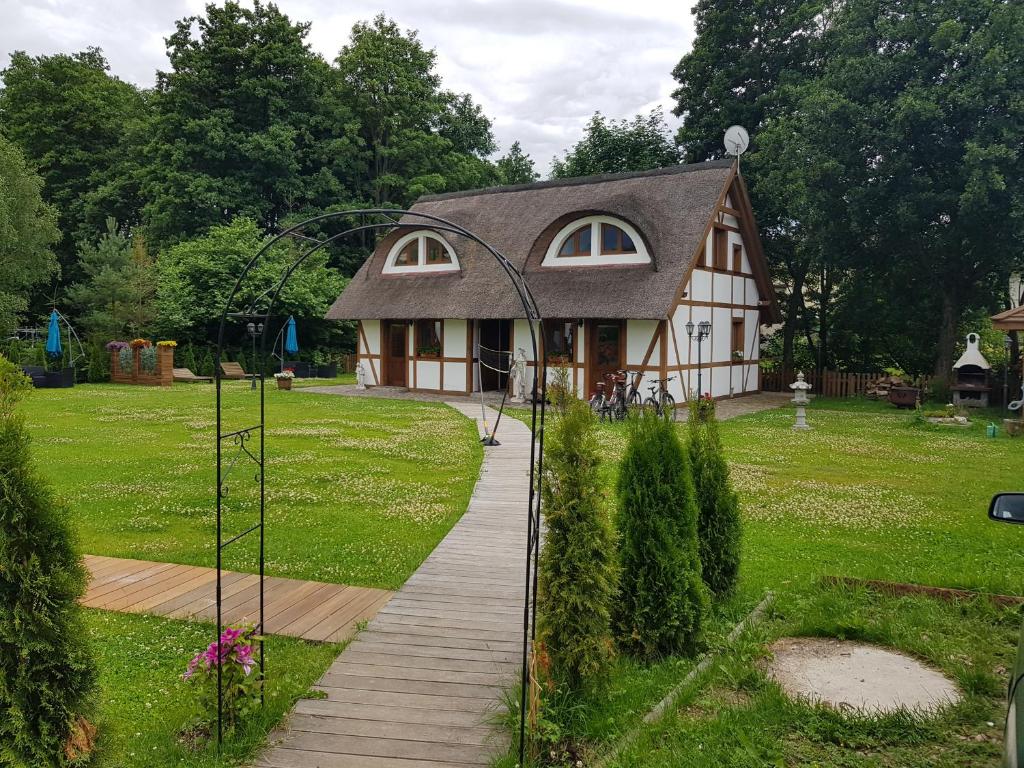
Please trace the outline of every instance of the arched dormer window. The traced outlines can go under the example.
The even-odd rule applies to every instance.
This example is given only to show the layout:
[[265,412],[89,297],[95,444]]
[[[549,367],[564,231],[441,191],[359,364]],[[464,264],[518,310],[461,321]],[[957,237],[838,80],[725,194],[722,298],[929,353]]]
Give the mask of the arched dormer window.
[[397,240],[390,250],[383,269],[383,274],[415,274],[431,272],[455,272],[460,270],[458,258],[449,244],[438,235],[429,231],[419,230],[407,234]]
[[542,262],[543,266],[552,267],[645,264],[651,261],[644,242],[635,228],[623,221],[609,216],[589,216],[570,222],[555,235]]

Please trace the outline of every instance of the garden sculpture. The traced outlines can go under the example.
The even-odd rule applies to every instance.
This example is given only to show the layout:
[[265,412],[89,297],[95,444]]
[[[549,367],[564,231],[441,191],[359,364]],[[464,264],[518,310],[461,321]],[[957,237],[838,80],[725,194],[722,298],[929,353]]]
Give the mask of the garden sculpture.
[[356,389],[361,390],[366,390],[366,379],[364,365],[361,362],[356,365]]
[[797,377],[797,381],[791,384],[790,388],[794,390],[794,397],[791,402],[796,406],[796,419],[792,429],[797,430],[804,430],[812,428],[806,423],[806,406],[809,402],[807,395],[807,391],[811,389],[811,385],[806,382],[803,372],[798,372]]

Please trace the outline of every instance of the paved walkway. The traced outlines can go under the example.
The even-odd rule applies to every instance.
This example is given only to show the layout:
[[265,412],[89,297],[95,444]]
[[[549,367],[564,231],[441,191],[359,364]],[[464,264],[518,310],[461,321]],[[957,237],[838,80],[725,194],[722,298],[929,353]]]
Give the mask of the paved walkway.
[[[530,431],[521,421],[504,419],[498,435],[501,445],[486,448],[481,473],[466,513],[410,579],[336,660],[316,686],[327,694],[326,699],[299,701],[282,731],[271,738],[275,743],[256,763],[263,768],[450,768],[487,765],[495,754],[507,749],[502,730],[490,722],[499,709],[502,689],[515,681],[520,662],[526,538]],[[479,404],[454,402],[450,405],[474,420],[480,416]]]
[[[377,386],[361,389],[349,384],[305,387],[295,391],[356,397],[367,397],[388,399],[411,400],[426,402],[445,402],[462,410],[462,405],[475,405],[475,414],[467,410],[467,415],[474,418],[479,418],[479,394],[465,397],[460,397],[429,392],[413,391],[401,387]],[[716,402],[716,411],[719,420],[726,420],[751,413],[781,407],[789,403],[792,397],[791,393],[762,392],[733,398],[724,398]],[[502,399],[500,392],[485,392],[484,396],[487,404],[496,407],[500,406]],[[505,409],[515,408],[528,409],[532,406],[528,403],[512,403],[506,400]],[[681,420],[685,421],[686,408],[682,408],[680,415]]]
[[[82,604],[88,607],[132,613],[147,613],[177,618],[216,621],[216,570],[203,567],[86,555],[84,559],[90,574],[90,583]],[[352,636],[360,622],[370,620],[394,593],[384,590],[272,577],[266,577],[264,585],[265,633],[288,635],[309,640],[339,642]],[[223,623],[228,624],[256,621],[259,615],[259,576],[226,571],[222,575],[222,597]]]

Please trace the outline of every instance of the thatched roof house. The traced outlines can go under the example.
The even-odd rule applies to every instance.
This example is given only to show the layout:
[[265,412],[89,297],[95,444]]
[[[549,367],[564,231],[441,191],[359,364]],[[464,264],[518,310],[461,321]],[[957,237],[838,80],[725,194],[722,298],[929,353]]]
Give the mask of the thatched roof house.
[[[550,361],[569,366],[580,394],[589,394],[606,373],[627,368],[652,379],[671,377],[679,401],[696,386],[697,370],[702,368],[702,388],[718,396],[756,391],[759,324],[778,321],[778,311],[746,189],[732,162],[720,161],[642,172],[550,181],[420,198],[411,210],[443,217],[466,228],[509,258],[524,275],[545,319],[545,351]],[[522,307],[501,267],[486,249],[466,238],[430,230],[409,219],[382,240],[326,316],[360,321],[359,353],[369,383],[462,393],[504,385],[502,374],[484,368],[507,370],[509,354],[521,348],[529,354]],[[686,323],[712,323],[698,368],[698,344],[686,332]],[[474,371],[483,356],[483,370]]]

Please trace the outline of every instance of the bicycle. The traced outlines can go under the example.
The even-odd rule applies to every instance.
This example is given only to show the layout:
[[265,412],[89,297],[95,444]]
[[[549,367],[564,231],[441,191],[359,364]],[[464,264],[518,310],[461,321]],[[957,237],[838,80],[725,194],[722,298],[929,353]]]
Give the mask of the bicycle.
[[[596,390],[589,402],[591,408],[599,417],[602,423],[606,418],[610,421],[617,420],[621,421],[625,418],[629,404],[628,395],[625,384],[626,378],[623,371],[619,371],[614,374],[604,374],[605,382],[597,382]],[[610,383],[610,395],[607,388]]]
[[[649,385],[650,395],[643,403],[644,407],[653,409],[660,416],[668,416],[672,421],[676,421],[678,415],[673,396],[668,391],[668,383],[672,381],[676,377],[667,377],[669,378],[654,380],[655,384]],[[657,390],[658,396],[654,397]]]

